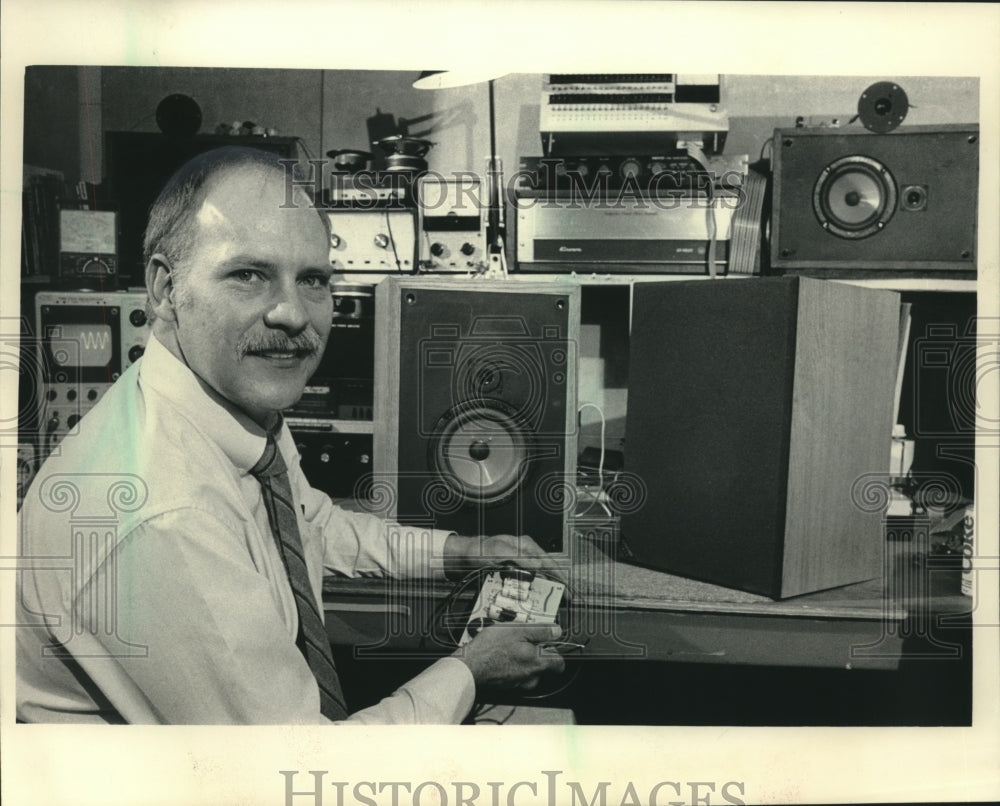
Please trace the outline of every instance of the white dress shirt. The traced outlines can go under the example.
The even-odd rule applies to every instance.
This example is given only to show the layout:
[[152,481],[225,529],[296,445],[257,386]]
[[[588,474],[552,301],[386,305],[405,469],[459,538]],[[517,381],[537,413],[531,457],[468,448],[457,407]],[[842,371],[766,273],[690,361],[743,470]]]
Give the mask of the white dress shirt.
[[[118,380],[40,470],[25,499],[20,519],[19,625],[17,632],[17,714],[24,722],[233,723],[280,724],[323,722],[315,679],[295,643],[299,623],[293,595],[270,528],[258,481],[248,471],[262,455],[266,438],[261,428],[218,396],[153,337],[143,357]],[[277,443],[287,463],[312,586],[319,600],[324,573],[351,576],[426,576],[439,574],[446,531],[391,526],[371,514],[343,511],[305,481],[289,429],[283,426]],[[439,660],[379,704],[353,714],[348,723],[458,723],[465,717],[474,700],[474,681],[465,663],[450,657]]]

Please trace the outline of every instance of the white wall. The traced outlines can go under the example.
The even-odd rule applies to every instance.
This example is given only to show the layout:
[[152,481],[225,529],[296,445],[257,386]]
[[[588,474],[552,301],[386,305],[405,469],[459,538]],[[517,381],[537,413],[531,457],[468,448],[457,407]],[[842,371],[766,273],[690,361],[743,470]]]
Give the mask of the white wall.
[[[453,89],[422,91],[411,88],[418,72],[348,70],[334,71],[190,68],[113,68],[103,68],[102,104],[103,130],[157,131],[154,114],[159,100],[172,93],[191,94],[203,109],[203,133],[211,132],[218,123],[249,120],[278,130],[281,135],[301,137],[312,156],[321,158],[327,150],[345,148],[370,149],[365,120],[379,111],[410,121],[410,132],[436,142],[428,157],[431,168],[440,172],[482,170],[489,153],[487,84],[483,83]],[[725,75],[724,104],[732,118],[726,152],[756,156],[776,126],[793,126],[797,115],[818,120],[837,118],[845,125],[856,112],[859,96],[870,84],[883,80],[894,80],[907,92],[911,109],[903,125],[979,121],[978,79],[968,78],[885,76],[842,77]],[[518,156],[542,154],[538,126],[543,75],[514,73],[495,79],[498,151],[508,172],[516,168]]]

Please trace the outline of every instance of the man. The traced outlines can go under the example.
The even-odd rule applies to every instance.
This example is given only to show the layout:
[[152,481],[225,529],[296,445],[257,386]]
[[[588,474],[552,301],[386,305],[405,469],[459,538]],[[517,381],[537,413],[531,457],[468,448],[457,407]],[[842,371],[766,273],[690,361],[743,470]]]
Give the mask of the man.
[[145,354],[107,393],[41,470],[22,507],[21,552],[27,559],[20,575],[17,713],[23,721],[161,723],[459,722],[468,714],[478,685],[533,686],[541,673],[562,670],[562,658],[543,646],[560,634],[552,625],[487,627],[456,655],[441,659],[379,704],[349,716],[321,625],[323,573],[350,575],[427,575],[435,559],[448,571],[492,555],[519,556],[521,562],[544,564],[544,555],[531,540],[502,536],[481,540],[391,527],[372,515],[343,512],[305,482],[282,411],[296,401],[318,363],[330,329],[332,308],[327,228],[301,190],[289,199],[285,172],[272,156],[251,149],[227,148],[195,158],[172,178],[152,208],[145,241],[146,279],[153,333]]

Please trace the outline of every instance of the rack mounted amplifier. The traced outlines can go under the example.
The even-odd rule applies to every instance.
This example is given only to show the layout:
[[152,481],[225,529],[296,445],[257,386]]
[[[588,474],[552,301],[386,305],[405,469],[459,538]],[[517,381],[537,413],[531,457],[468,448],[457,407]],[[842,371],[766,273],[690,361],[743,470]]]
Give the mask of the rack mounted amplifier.
[[711,198],[684,194],[663,198],[626,198],[613,202],[582,204],[566,196],[526,199],[518,199],[516,253],[518,271],[530,272],[599,271],[603,273],[685,273],[702,274],[707,273],[711,239],[714,231],[716,271],[725,272],[728,260],[733,217],[740,197],[735,191],[720,191]]

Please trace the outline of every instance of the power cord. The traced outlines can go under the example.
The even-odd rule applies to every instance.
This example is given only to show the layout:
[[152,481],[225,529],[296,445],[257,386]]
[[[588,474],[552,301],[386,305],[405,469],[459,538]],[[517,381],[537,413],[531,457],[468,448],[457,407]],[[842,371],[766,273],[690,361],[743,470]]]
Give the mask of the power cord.
[[[403,269],[401,265],[394,235],[392,229],[391,217],[387,209],[384,213],[386,227],[388,232],[390,245],[392,249],[394,262],[395,262],[397,273],[402,273]],[[417,270],[415,266],[413,270]]]
[[707,193],[706,223],[708,235],[707,265],[709,276],[714,279],[717,277],[716,259],[717,235],[717,225],[714,194],[714,182],[713,173],[707,157],[700,146],[690,141],[684,141],[683,146],[689,158],[696,162],[708,175]]
[[592,408],[596,410],[600,418],[600,450],[598,466],[598,487],[596,493],[590,493],[583,487],[583,492],[592,495],[591,504],[585,510],[574,513],[573,517],[580,518],[587,516],[593,509],[595,505],[600,505],[606,515],[612,517],[610,510],[607,505],[604,490],[604,467],[606,455],[606,415],[600,406],[592,402],[585,402],[578,407],[578,415],[586,408]]

